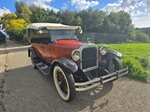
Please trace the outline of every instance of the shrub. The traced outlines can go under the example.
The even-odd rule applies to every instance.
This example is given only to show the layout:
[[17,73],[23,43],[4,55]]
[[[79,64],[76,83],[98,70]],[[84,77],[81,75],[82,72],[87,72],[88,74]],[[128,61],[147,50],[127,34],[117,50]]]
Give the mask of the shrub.
[[139,30],[133,30],[131,33],[130,40],[132,40],[138,42],[142,42],[146,43],[150,42],[149,35],[148,35],[143,32]]
[[124,67],[128,66],[129,70],[128,76],[132,78],[140,79],[140,80],[148,82],[148,81],[147,77],[148,79],[147,74],[145,71],[142,67],[139,61],[133,58],[126,58],[122,61],[123,67]]
[[0,42],[1,42],[5,41],[6,37],[0,30]]

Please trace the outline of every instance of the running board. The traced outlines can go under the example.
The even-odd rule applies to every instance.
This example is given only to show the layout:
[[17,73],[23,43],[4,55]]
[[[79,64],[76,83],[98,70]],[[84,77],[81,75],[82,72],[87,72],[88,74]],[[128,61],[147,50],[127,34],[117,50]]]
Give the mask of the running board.
[[35,62],[35,66],[43,73],[45,74],[43,75],[49,75],[50,71],[50,67],[45,64],[42,62]]

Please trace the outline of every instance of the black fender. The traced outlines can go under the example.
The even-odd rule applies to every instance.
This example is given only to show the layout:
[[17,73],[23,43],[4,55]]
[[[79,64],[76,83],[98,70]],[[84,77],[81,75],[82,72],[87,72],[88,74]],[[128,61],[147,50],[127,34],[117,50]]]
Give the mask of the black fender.
[[30,52],[32,52],[33,57],[36,58],[37,56],[37,55],[33,47],[29,47],[28,50],[28,57],[30,57]]
[[[105,56],[104,54],[102,57],[102,62],[99,63],[100,67],[101,67],[109,71],[110,72],[112,72],[114,64],[115,63],[116,65],[116,62],[119,66],[120,64],[120,59],[122,58],[122,54],[116,51],[112,50],[108,50]],[[105,61],[103,63],[103,60],[107,60]]]
[[28,49],[28,57],[30,57],[30,51],[31,53],[33,48],[31,47],[30,47]]
[[[113,50],[108,50],[108,52],[107,52],[107,61],[106,61],[106,66],[105,67],[109,72],[113,72],[113,66],[115,66],[116,70],[118,70],[121,69],[121,63],[120,63],[120,59],[122,58],[122,54],[116,51],[113,51]],[[115,64],[115,65],[114,65]],[[117,67],[117,68],[116,68]]]
[[107,54],[107,59],[111,59],[116,58],[121,59],[122,58],[122,54],[116,51],[112,50],[108,50],[106,56]]
[[58,59],[53,61],[51,65],[50,75],[53,71],[53,69],[56,64],[59,64],[64,67],[65,71],[69,73],[70,74],[75,73],[78,69],[78,67],[76,63],[70,59],[64,58],[60,58]]

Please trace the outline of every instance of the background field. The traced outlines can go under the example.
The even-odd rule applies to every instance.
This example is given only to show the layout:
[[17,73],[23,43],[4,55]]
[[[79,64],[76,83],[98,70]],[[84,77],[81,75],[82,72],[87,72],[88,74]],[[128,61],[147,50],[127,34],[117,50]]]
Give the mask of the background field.
[[145,82],[150,82],[150,44],[147,44],[140,43],[136,44],[108,44],[106,45],[110,48],[109,49],[115,50],[123,54],[123,58],[122,61],[123,67],[128,66],[129,68],[129,73],[128,75],[129,77],[139,79]]

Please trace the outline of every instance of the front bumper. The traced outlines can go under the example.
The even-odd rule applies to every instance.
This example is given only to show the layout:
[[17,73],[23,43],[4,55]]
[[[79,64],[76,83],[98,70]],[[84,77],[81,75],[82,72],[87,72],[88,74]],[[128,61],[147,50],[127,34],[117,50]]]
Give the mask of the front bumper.
[[75,82],[76,90],[77,91],[85,91],[93,88],[99,86],[97,85],[101,85],[107,82],[109,82],[119,78],[120,77],[125,75],[128,74],[128,67],[123,69],[122,69],[112,73],[102,76],[98,77],[100,78],[95,78],[91,80],[86,82],[76,83]]

